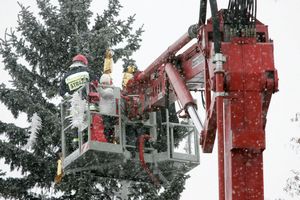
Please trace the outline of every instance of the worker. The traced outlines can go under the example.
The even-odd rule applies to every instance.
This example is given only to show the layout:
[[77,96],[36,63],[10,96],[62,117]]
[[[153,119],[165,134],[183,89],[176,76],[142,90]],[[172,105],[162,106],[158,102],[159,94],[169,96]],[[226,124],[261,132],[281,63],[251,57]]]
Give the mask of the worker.
[[70,68],[70,72],[69,70],[64,76],[61,82],[60,89],[60,95],[63,96],[67,93],[71,95],[72,94],[92,79],[90,72],[89,74],[88,66],[88,62],[87,58],[83,55],[79,54],[72,58],[72,63],[69,68]]
[[[88,62],[87,58],[83,55],[82,54],[78,54],[72,58],[72,63],[69,67],[69,71],[65,74],[61,81],[59,92],[59,93],[62,97],[66,97],[69,95],[71,95],[85,84],[90,81],[90,74],[88,71]],[[72,145],[70,147],[72,152],[73,151],[78,147],[78,128],[74,128],[72,131],[72,138],[70,137],[67,138],[71,140]]]
[[99,104],[100,109],[100,113],[107,115],[110,115],[115,114],[114,111],[115,106],[114,95],[113,83],[111,75],[112,69],[113,60],[112,58],[113,54],[111,50],[109,49],[106,50],[104,65],[103,69],[103,73],[99,80],[100,88],[99,86],[101,96],[100,105]]
[[136,70],[136,67],[133,65],[129,65],[126,69],[126,70],[123,75],[123,79],[122,84],[123,88],[125,88],[129,80],[133,78],[134,75],[133,75]]
[[59,184],[61,181],[63,176],[62,161],[62,154],[60,151],[58,154],[59,159],[57,161],[57,171],[54,182],[57,184]]
[[103,69],[103,73],[99,81],[99,87],[100,96],[99,109],[101,116],[97,113],[92,113],[92,118],[93,122],[98,124],[92,128],[92,134],[91,136],[92,140],[96,140],[100,142],[108,142],[112,143],[114,139],[114,125],[112,122],[115,118],[111,116],[114,114],[115,103],[113,85],[111,76],[113,61],[113,53],[110,49],[106,49]]
[[113,59],[112,60],[113,53],[110,49],[106,50],[104,65],[103,69],[103,73],[99,81],[100,86],[99,89],[101,97],[100,99],[99,108],[100,112],[102,116],[105,129],[104,128],[104,133],[108,142],[113,143],[114,141],[114,119],[113,115],[116,115],[116,102],[114,96],[114,89],[113,82],[111,76],[112,69]]
[[[90,73],[88,67],[88,60],[83,54],[79,54],[72,58],[72,63],[69,68],[71,69],[64,76],[61,82],[60,89],[60,95],[64,97],[67,94],[71,95],[85,85],[85,84],[90,83],[89,94],[86,93],[86,90],[82,90],[82,94],[81,94],[84,99],[87,99],[89,103],[89,107],[90,111],[97,111],[98,107],[97,94],[95,87],[97,87],[97,78]],[[101,127],[103,127],[102,121],[96,115],[92,114],[91,123],[90,125],[92,140],[96,140],[102,142],[106,142],[105,135],[104,137],[103,130],[101,133]],[[74,135],[72,139],[72,150],[75,150],[78,146],[79,139],[78,136],[78,131],[82,131],[84,138],[87,138],[87,129],[81,130],[75,127],[73,131]]]
[[114,102],[113,84],[112,79],[109,74],[105,74],[105,72],[101,77],[99,82],[100,84],[100,88],[101,98],[99,106],[100,110],[101,113],[103,114],[110,115],[115,114],[114,111],[115,105],[114,107],[115,100]]
[[113,52],[112,50],[108,48],[105,53],[104,67],[103,72],[105,74],[110,74],[112,73],[113,59]]

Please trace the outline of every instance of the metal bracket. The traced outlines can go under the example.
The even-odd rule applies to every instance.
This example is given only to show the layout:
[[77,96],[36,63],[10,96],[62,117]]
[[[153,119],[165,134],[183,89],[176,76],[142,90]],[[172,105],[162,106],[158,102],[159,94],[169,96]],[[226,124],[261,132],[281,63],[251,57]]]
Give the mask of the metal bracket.
[[216,73],[220,72],[224,73],[223,64],[224,63],[226,62],[226,57],[221,53],[217,53],[214,55],[213,62],[215,65],[214,73]]
[[225,73],[225,69],[224,71],[223,67],[219,67],[217,64],[215,70],[214,68],[214,73]]
[[215,92],[214,95],[216,97],[220,96],[223,97],[229,96],[230,95],[226,92]]
[[214,55],[213,62],[213,63],[217,63],[220,62],[225,63],[226,61],[226,57],[221,53],[217,53]]

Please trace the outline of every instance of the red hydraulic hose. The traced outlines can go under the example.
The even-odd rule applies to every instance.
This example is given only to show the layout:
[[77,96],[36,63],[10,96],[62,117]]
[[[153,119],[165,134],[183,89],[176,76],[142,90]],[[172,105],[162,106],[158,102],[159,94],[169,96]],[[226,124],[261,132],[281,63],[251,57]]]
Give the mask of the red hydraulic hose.
[[217,123],[218,137],[217,135],[218,141],[218,161],[219,173],[218,171],[219,177],[219,200],[225,200],[225,191],[224,162],[224,125],[223,114],[224,116],[223,109],[223,96],[225,91],[224,90],[224,80],[223,61],[222,54],[218,54],[218,57],[216,54],[216,68],[214,74],[215,72],[216,88],[216,94],[218,94],[216,98],[216,105],[217,119]]
[[[224,126],[223,115],[223,98],[222,96],[218,96],[216,100],[217,119],[218,143],[218,153],[219,181],[219,198],[220,200],[224,200],[225,198],[225,187],[224,168],[224,131],[223,124]],[[220,73],[216,73],[216,88],[217,92],[223,92],[224,90],[223,85],[224,79],[224,75]]]
[[144,155],[144,144],[145,140],[148,140],[152,137],[149,135],[145,134],[140,136],[139,137],[139,157],[141,165],[143,168],[147,173],[155,185],[158,186],[160,185],[159,181],[153,174],[150,170],[145,162]]

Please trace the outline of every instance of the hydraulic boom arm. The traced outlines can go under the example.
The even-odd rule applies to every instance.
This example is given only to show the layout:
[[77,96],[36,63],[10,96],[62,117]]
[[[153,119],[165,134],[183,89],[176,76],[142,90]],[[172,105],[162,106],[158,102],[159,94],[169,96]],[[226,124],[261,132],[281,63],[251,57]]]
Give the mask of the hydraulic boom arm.
[[[212,17],[206,21],[207,0],[200,0],[200,11],[198,24],[191,27],[189,31],[180,38],[173,44],[147,68],[142,72],[136,74],[128,83],[125,89],[125,95],[136,95],[135,103],[140,105],[141,109],[132,109],[128,116],[141,116],[145,113],[154,111],[160,108],[168,108],[169,104],[178,100],[193,122],[196,128],[201,135],[200,143],[204,153],[212,153],[216,135],[218,136],[219,194],[219,200],[264,200],[263,173],[263,152],[265,148],[265,133],[266,117],[272,94],[278,91],[278,82],[277,71],[274,66],[273,49],[273,44],[268,35],[268,27],[256,19],[256,0],[247,0],[243,1],[233,0],[229,1],[228,9],[218,10],[216,0],[209,0]],[[198,91],[204,90],[206,115],[204,124],[202,123],[190,91]],[[177,52],[195,37],[199,40],[179,56]]]

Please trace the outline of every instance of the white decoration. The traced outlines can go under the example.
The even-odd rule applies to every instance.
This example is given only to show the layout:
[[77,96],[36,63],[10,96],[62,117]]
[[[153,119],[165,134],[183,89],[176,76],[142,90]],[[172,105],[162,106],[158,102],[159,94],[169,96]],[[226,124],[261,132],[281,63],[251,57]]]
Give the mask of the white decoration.
[[70,112],[72,120],[72,127],[74,128],[78,128],[79,132],[80,131],[84,130],[87,126],[87,122],[85,119],[85,117],[87,109],[87,103],[86,101],[82,99],[82,97],[81,93],[77,92],[76,92],[72,95],[71,104],[71,108]]
[[27,144],[23,147],[26,149],[32,148],[30,149],[32,149],[35,142],[36,142],[37,134],[38,130],[40,130],[42,122],[40,117],[36,114],[38,113],[34,113],[31,119],[31,126],[29,132],[30,132],[30,136],[27,142]]
[[101,115],[102,114],[113,115],[115,111],[116,103],[114,97],[113,89],[111,88],[106,88],[101,90],[101,97],[99,106]]

